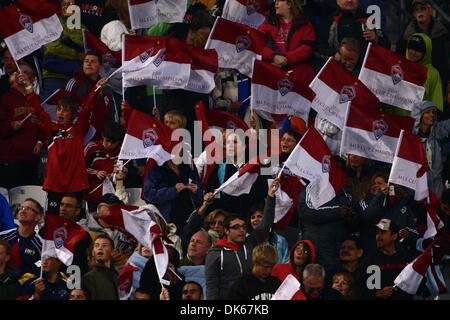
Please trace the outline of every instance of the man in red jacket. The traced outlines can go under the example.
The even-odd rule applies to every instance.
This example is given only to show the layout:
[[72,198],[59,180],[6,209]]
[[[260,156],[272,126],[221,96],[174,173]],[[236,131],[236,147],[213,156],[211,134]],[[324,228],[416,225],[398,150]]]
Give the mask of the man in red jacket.
[[[7,188],[11,188],[16,186],[33,184],[37,183],[38,162],[41,149],[45,142],[44,134],[35,121],[35,118],[30,116],[31,105],[27,102],[25,84],[17,75],[17,73],[13,73],[10,78],[11,89],[0,98],[0,186]],[[35,77],[33,70],[28,64],[22,62],[20,65],[21,71],[29,78],[32,84]]]
[[[65,91],[69,92],[77,98],[80,104],[86,101],[86,98],[89,92],[94,89],[96,84],[100,79],[99,75],[102,64],[102,56],[94,51],[87,52],[83,62],[83,70],[74,77],[68,80],[63,88]],[[93,102],[95,107],[89,115],[90,123],[96,130],[96,132],[92,140],[98,140],[102,138],[102,131],[105,124],[106,123],[116,118],[116,113],[111,92],[108,88],[104,88],[101,92],[98,93]]]

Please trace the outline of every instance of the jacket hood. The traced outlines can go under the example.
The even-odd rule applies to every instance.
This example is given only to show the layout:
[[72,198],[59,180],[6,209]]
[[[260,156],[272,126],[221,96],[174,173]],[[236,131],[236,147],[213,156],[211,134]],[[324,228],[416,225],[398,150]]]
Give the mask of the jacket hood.
[[417,131],[419,127],[421,118],[424,112],[432,108],[436,109],[436,105],[433,102],[424,100],[426,101],[424,101],[416,102],[413,106],[411,113],[411,115],[415,120],[413,131],[417,133]]
[[[426,50],[424,54],[424,56],[418,63],[423,66],[432,64],[432,40],[426,34],[422,33],[414,33],[408,40],[408,41],[413,37],[421,37],[425,44]],[[406,52],[406,58],[410,61],[410,57],[408,49]]]
[[290,262],[291,266],[294,266],[294,254],[295,250],[299,244],[304,243],[302,244],[307,245],[310,251],[311,255],[311,262],[309,263],[316,263],[316,256],[315,247],[311,241],[309,240],[300,240],[295,243],[295,245],[291,248],[290,253]]
[[240,246],[233,243],[228,242],[228,240],[226,239],[220,239],[215,243],[216,247],[222,247],[235,251],[239,249],[240,247]]

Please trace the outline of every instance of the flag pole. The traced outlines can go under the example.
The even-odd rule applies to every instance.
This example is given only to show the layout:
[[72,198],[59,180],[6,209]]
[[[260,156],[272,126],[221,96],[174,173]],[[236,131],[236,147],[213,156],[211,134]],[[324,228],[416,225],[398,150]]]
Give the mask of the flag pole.
[[[101,187],[102,187],[103,183],[101,183],[101,184],[96,187],[96,188],[91,191],[90,191],[89,195],[90,195],[96,191]],[[132,159],[129,159],[128,161],[123,164],[123,166],[124,166],[129,163]]]
[[[121,64],[122,66],[124,65],[125,51],[125,33],[122,38],[122,53],[121,51],[122,60]],[[122,101],[125,101],[125,89],[123,81],[123,71],[122,74],[122,82],[121,80],[122,87]]]

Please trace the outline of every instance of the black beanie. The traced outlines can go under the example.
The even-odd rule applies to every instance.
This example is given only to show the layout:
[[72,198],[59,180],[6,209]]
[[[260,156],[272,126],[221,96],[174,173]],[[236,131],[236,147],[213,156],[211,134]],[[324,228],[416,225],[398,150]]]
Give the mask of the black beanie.
[[412,49],[419,52],[424,53],[426,53],[426,46],[425,42],[422,37],[418,36],[419,35],[414,35],[409,39],[407,47],[408,49]]

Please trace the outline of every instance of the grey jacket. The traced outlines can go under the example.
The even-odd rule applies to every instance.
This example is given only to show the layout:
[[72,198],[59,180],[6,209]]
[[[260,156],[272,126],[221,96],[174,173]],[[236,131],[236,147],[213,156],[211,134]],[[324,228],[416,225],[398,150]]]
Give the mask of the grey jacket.
[[[442,155],[442,146],[444,142],[450,138],[450,120],[448,120],[437,122],[432,126],[428,138],[424,138],[424,134],[420,132],[419,127],[421,118],[424,111],[434,106],[432,102],[428,101],[422,101],[414,105],[411,116],[416,119],[413,131],[421,137],[424,143],[425,152],[427,155],[428,164],[431,169],[427,172],[428,184],[429,188],[440,198],[444,189],[444,184],[442,178],[443,167],[445,160]],[[429,155],[431,152],[431,159],[429,159]]]
[[210,249],[207,255],[205,265],[205,272],[207,292],[207,300],[222,300],[227,298],[229,289],[235,280],[245,273],[250,271],[252,267],[252,251],[255,246],[267,240],[271,228],[273,224],[275,211],[275,198],[267,197],[266,199],[263,219],[259,225],[246,240],[245,244],[235,251],[223,246],[216,245]]

